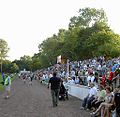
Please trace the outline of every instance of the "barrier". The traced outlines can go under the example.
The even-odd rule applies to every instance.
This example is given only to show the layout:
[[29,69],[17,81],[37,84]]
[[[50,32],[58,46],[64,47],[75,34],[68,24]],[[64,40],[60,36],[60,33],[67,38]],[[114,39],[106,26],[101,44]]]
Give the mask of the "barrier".
[[90,89],[89,88],[89,87],[81,85],[71,84],[64,84],[66,88],[67,90],[68,88],[68,93],[71,95],[76,97],[82,100],[87,96]]

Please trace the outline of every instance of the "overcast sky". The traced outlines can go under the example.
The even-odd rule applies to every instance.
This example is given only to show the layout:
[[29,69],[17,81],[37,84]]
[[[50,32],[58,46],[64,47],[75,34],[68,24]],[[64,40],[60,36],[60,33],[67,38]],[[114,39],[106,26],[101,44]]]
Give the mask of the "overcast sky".
[[27,55],[32,56],[33,54],[38,52],[38,46],[42,41],[48,37],[52,36],[54,33],[58,33],[58,30],[61,28],[68,29],[68,25],[71,17],[77,15],[79,9],[82,8],[88,7],[95,8],[103,8],[105,11],[107,15],[109,21],[109,25],[115,32],[120,34],[120,0],[0,0],[0,38],[6,40],[10,49],[9,54],[8,52],[9,58],[7,59],[11,60],[18,59],[22,56]]

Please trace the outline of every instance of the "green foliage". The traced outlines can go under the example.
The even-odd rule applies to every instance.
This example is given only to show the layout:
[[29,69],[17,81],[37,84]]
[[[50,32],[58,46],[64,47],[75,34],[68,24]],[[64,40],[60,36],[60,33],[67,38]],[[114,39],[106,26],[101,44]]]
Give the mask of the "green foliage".
[[0,73],[0,90],[4,89],[3,88],[3,86],[2,81],[3,83],[2,79],[2,75]]
[[19,64],[20,66],[20,70],[26,69],[27,71],[31,71],[32,69],[32,58],[30,56],[24,55],[24,56],[20,58]]
[[4,60],[3,63],[3,72],[5,73],[9,73],[11,64],[12,64],[11,61],[7,60]]
[[16,63],[12,63],[10,67],[10,73],[17,73],[19,70],[19,68],[17,64]]
[[75,16],[70,19],[69,28],[69,29],[77,27],[82,28],[90,27],[91,26],[96,22],[107,22],[107,18],[105,13],[103,9],[98,10],[100,9],[90,8],[86,8],[84,9],[80,9],[78,13],[80,14],[77,16]]
[[103,55],[109,57],[115,57],[120,55],[120,46],[119,48],[120,42],[120,36],[116,34],[112,33],[114,32],[108,31],[104,31],[104,30],[97,33],[94,33],[89,39],[88,46],[89,50],[93,52],[92,53],[93,55],[91,56],[95,56],[94,55],[98,56]]
[[2,39],[0,39],[0,60],[5,59],[7,57],[8,49],[9,51],[8,45],[6,41]]
[[79,15],[77,16],[73,16],[70,20],[69,26],[69,30],[60,29],[57,35],[53,35],[53,36],[43,41],[43,43],[39,45],[39,49],[41,54],[40,57],[41,62],[41,66],[45,65],[47,61],[48,66],[55,63],[58,55],[62,55],[71,60],[77,60],[91,58],[95,56],[106,55],[104,56],[112,57],[119,56],[119,39],[120,41],[119,35],[114,34],[114,33],[109,27],[107,23],[107,18],[105,13],[103,9],[87,8],[83,9],[80,9],[79,11]]
[[47,39],[44,41],[43,42],[43,43],[39,45],[39,50],[41,54],[41,58],[40,56],[41,60],[41,64],[42,63],[44,63],[45,64],[43,65],[44,64],[41,65],[43,66],[45,65],[45,66],[50,66],[56,63],[56,59],[58,55],[59,56],[62,52],[62,49],[64,44],[64,40],[67,32],[65,31],[67,30],[61,29],[60,29],[57,36],[56,34],[55,36],[55,34],[51,37]]
[[107,23],[107,18],[105,13],[103,9],[87,8],[83,9],[79,9],[78,16],[73,16],[70,20],[68,30],[63,29],[59,29],[58,34],[55,34],[52,36],[43,41],[38,47],[39,51],[40,52],[36,54],[31,58],[28,56],[24,56],[19,60],[14,61],[19,67],[20,70],[26,69],[27,70],[35,70],[48,67],[48,66],[55,65],[57,56],[61,55],[71,60],[78,60],[91,58],[95,56],[105,56],[109,58],[116,57],[120,55],[120,36],[114,33],[109,27]]
[[17,64],[8,60],[4,60],[3,63],[3,72],[6,73],[15,73],[19,71],[19,68]]
[[2,64],[3,60],[7,57],[8,49],[9,51],[8,45],[6,41],[2,39],[0,39],[0,60],[1,68],[0,66],[1,72],[2,74],[2,67],[3,69]]
[[32,71],[34,71],[40,69],[41,67],[40,57],[39,54],[34,54],[34,56],[32,58]]

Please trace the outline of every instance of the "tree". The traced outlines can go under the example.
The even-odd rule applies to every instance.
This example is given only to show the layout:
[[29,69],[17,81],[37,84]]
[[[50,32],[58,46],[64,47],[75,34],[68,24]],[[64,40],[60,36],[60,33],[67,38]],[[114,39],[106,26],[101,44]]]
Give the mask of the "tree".
[[38,54],[34,54],[34,56],[32,58],[32,69],[33,71],[37,70],[41,68],[40,56],[39,52]]
[[74,16],[70,19],[69,28],[70,29],[77,27],[84,28],[92,26],[95,22],[107,22],[107,18],[105,13],[103,9],[88,8],[84,8],[86,9],[79,9],[79,13],[78,11],[79,15],[78,16]]
[[49,38],[44,41],[43,42],[43,43],[39,45],[39,49],[41,53],[41,55],[44,59],[44,60],[41,58],[44,62],[45,59],[48,64],[49,67],[51,64],[55,64],[56,63],[56,59],[59,54],[58,55],[57,50],[59,50],[58,46],[59,44],[59,40],[57,36],[53,35],[53,36]]
[[24,56],[20,58],[21,67],[22,69],[21,70],[25,69],[29,71],[33,70],[32,69],[32,58],[30,56],[24,55]]
[[12,73],[20,71],[19,70],[19,69],[18,65],[14,62],[12,62],[8,60],[4,60],[3,63],[3,69],[4,73]]
[[108,58],[116,57],[120,55],[120,37],[119,35],[112,32],[113,31],[108,31],[102,30],[104,31],[100,31],[96,33],[93,33],[91,37],[90,35],[89,41],[87,45],[87,46],[92,53],[92,56],[99,56],[103,55],[107,57]]
[[12,73],[16,72],[16,74],[19,70],[19,68],[17,64],[15,63],[11,63],[10,69],[10,73]]
[[[76,45],[74,53],[75,51],[77,58],[77,60],[81,59],[85,59],[90,58],[95,56],[95,53],[93,56],[92,50],[93,52],[93,48],[90,48],[89,43],[92,43],[92,38],[94,38],[94,37],[93,35],[97,34],[99,32],[112,32],[109,27],[108,27],[106,23],[102,22],[97,22],[91,27],[89,27],[81,29],[78,33],[78,37],[76,41],[76,42],[75,46]],[[95,47],[99,47],[99,45],[97,46],[93,44],[95,49]],[[103,34],[104,40],[105,38]],[[98,42],[99,44],[99,40],[97,40]]]
[[1,69],[1,74],[2,72],[2,64],[3,60],[7,57],[8,49],[9,51],[8,45],[6,41],[2,39],[0,39],[0,55]]
[[12,62],[8,60],[4,60],[2,66],[3,64],[3,69],[4,73],[9,73],[10,71],[11,66]]
[[104,56],[105,55],[109,57],[115,57],[119,55],[120,53],[120,46],[119,48],[120,43],[120,39],[119,35],[115,34],[110,28],[107,23],[107,18],[105,13],[103,9],[87,8],[83,9],[80,9],[78,13],[79,13],[78,16],[73,16],[70,20],[68,30],[63,29],[59,29],[58,34],[53,34],[53,36],[49,37],[40,44],[39,43],[38,49],[39,47],[39,52],[38,54],[33,56],[32,59],[33,66],[31,67],[35,70],[40,68],[44,68],[55,64],[57,56],[61,55],[64,57],[74,61],[74,60],[78,60],[91,58],[95,56],[100,56],[100,55]]

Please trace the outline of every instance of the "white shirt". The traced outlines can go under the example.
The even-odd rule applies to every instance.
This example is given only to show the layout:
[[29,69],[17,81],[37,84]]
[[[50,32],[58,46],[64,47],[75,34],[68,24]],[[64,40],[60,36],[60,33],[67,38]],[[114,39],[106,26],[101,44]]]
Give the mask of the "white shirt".
[[94,96],[92,95],[97,95],[97,88],[95,86],[91,88],[89,92],[89,97]]
[[49,78],[53,77],[53,75],[51,74],[49,74]]
[[93,83],[95,79],[95,77],[93,75],[91,78],[91,82]]
[[79,84],[79,78],[76,78],[75,81],[76,84]]
[[99,64],[97,68],[97,70],[101,70],[101,68],[102,68],[100,64]]
[[72,78],[72,80],[68,80],[68,83],[73,84],[75,84],[75,82]]
[[75,71],[73,69],[71,72],[71,76],[74,77],[75,77]]
[[87,79],[87,83],[91,80],[91,76],[88,76]]

